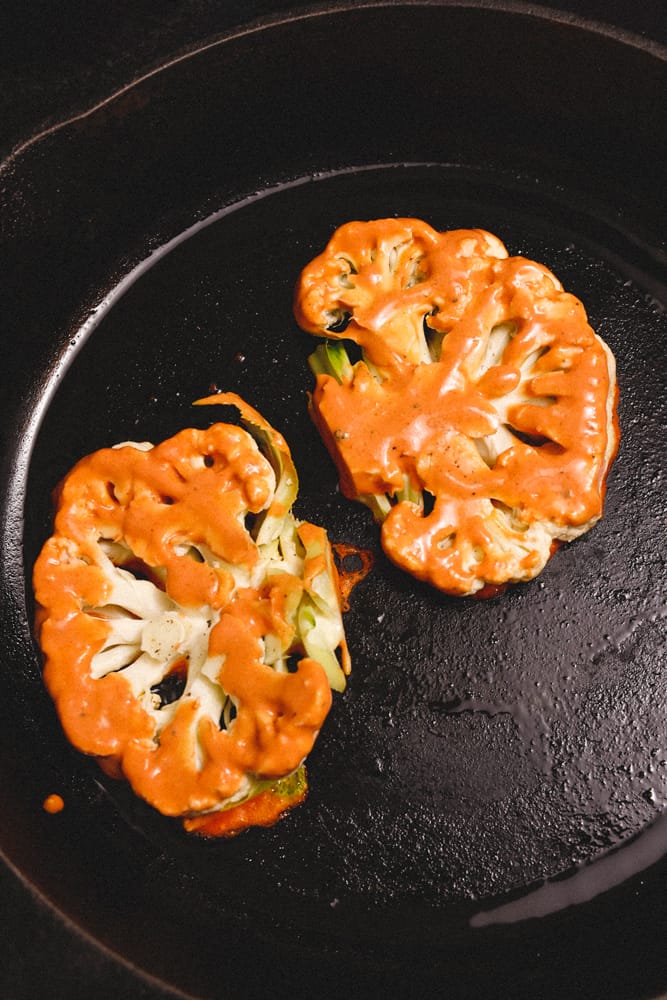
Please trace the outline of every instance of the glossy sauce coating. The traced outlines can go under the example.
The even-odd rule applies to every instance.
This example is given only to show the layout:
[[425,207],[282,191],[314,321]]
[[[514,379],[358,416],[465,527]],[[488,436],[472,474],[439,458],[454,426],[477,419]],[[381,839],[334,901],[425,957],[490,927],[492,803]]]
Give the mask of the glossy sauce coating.
[[[135,791],[166,815],[191,815],[213,810],[242,794],[248,775],[262,780],[282,777],[297,769],[313,744],[331,704],[331,690],[323,667],[298,648],[294,613],[321,565],[305,564],[302,575],[281,568],[277,552],[269,573],[260,565],[260,550],[245,524],[246,515],[286,516],[283,499],[276,495],[276,473],[249,433],[235,425],[215,424],[206,431],[188,429],[155,447],[128,445],[103,449],[81,460],[60,485],[53,535],[45,544],[34,568],[38,634],[45,658],[44,677],[70,741],[84,752],[98,756],[107,772],[128,778]],[[232,393],[214,400],[235,403],[256,425],[267,429],[297,485],[286,443]],[[284,654],[301,653],[296,672],[278,671],[265,661],[267,642]],[[325,552],[329,544],[322,528],[292,521],[296,545],[316,541]],[[186,687],[175,700],[163,694],[165,682]],[[226,725],[220,718],[223,705],[233,712]],[[244,815],[261,816],[259,803]],[[349,671],[349,657],[342,638],[343,659]]]
[[[362,348],[362,359],[344,379],[320,372],[312,397],[311,414],[339,470],[342,491],[350,498],[391,497],[393,505],[382,522],[382,546],[397,564],[448,593],[464,596],[537,575],[551,554],[554,539],[573,539],[601,516],[606,476],[617,446],[615,366],[611,353],[589,326],[583,305],[543,266],[520,257],[510,257],[499,239],[479,229],[438,233],[418,219],[389,219],[350,223],[337,230],[324,252],[304,269],[295,293],[295,316],[304,329],[328,338],[353,340]],[[402,496],[406,487],[431,497],[430,511]]]

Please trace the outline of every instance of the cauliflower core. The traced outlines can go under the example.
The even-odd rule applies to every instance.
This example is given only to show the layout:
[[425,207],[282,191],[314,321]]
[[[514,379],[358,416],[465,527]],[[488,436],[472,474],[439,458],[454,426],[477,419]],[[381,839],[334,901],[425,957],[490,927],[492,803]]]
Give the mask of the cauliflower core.
[[[368,504],[381,524],[382,547],[397,565],[451,595],[488,594],[507,584],[536,577],[558,544],[586,532],[601,516],[606,476],[617,447],[615,363],[611,352],[589,326],[582,303],[564,289],[548,268],[521,257],[510,257],[498,238],[479,229],[439,233],[415,218],[348,223],[336,231],[326,249],[303,270],[295,293],[295,317],[304,330],[328,338],[309,359],[317,379],[310,411],[339,470],[343,494]],[[363,358],[352,364],[340,339],[356,342]]]
[[[193,818],[236,806],[269,790],[281,800],[267,808],[271,816],[303,796],[303,781],[283,781],[298,770],[311,749],[331,704],[331,688],[343,690],[350,665],[343,631],[335,568],[325,530],[294,518],[290,510],[297,493],[297,477],[285,440],[234,394],[222,394],[199,401],[207,404],[230,403],[238,407],[248,429],[218,422],[206,430],[187,429],[155,447],[130,443],[96,452],[79,462],[60,485],[54,532],[44,546],[34,568],[38,634],[45,659],[44,678],[71,743],[127,778],[135,791],[164,814]],[[266,820],[267,811],[244,809],[241,825]],[[228,830],[221,822],[193,828]]]

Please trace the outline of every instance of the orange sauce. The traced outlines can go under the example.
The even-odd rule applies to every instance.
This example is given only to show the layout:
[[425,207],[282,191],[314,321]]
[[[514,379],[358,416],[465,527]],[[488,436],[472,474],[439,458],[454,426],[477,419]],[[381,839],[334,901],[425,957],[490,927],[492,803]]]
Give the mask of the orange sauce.
[[373,567],[375,556],[370,550],[361,548],[345,543],[334,543],[333,548],[337,558],[337,565],[339,581],[339,588],[342,608],[345,612],[350,609],[349,600],[354,587],[366,577]]
[[56,814],[60,812],[64,809],[64,800],[59,794],[50,794],[45,799],[43,803],[43,809],[50,814]]

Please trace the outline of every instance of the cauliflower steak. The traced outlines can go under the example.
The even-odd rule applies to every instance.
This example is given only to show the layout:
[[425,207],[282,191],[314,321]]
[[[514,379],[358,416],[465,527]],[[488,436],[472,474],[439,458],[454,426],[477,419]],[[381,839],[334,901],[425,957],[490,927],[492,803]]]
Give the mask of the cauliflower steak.
[[297,494],[297,476],[285,440],[237,396],[228,392],[198,401],[205,404],[233,404],[240,410],[245,427],[216,422],[206,430],[186,429],[158,445],[128,443],[96,452],[79,462],[60,484],[53,536],[46,541],[34,568],[38,637],[45,657],[44,678],[68,738],[80,750],[98,757],[105,769],[128,779],[134,791],[162,813],[185,818],[186,827],[206,832],[231,832],[250,823],[270,821],[305,794],[302,767],[331,706],[331,689],[343,691],[350,664],[343,631],[335,568],[325,529],[295,519],[290,510]]
[[[485,596],[510,583],[529,580],[541,572],[557,545],[587,531],[601,517],[606,477],[617,447],[615,362],[610,350],[589,326],[583,304],[545,267],[522,257],[510,257],[498,238],[480,229],[439,233],[418,219],[392,219],[346,223],[336,231],[324,251],[303,269],[295,293],[295,317],[304,330],[327,339],[309,359],[316,378],[310,412],[337,466],[344,495],[367,503],[380,523],[383,550],[398,566],[449,594]],[[352,364],[342,340],[357,343],[362,359]]]

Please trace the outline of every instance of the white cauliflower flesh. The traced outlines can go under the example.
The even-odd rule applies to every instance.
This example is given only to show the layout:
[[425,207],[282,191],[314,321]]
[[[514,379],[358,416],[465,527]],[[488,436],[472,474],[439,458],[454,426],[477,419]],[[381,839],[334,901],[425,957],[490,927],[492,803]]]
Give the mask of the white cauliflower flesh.
[[[247,428],[217,423],[205,431],[189,429],[156,446],[129,443],[97,452],[78,463],[60,486],[54,532],[37,559],[34,574],[39,639],[45,656],[44,678],[71,743],[125,775],[136,792],[165,814],[192,818],[222,811],[277,788],[300,769],[331,706],[331,689],[343,691],[349,664],[331,549],[324,529],[294,519],[291,510],[299,483],[285,440],[237,396],[226,394],[200,401],[237,405]],[[279,809],[287,807],[295,787],[292,782]],[[264,821],[257,809],[242,822]]]

